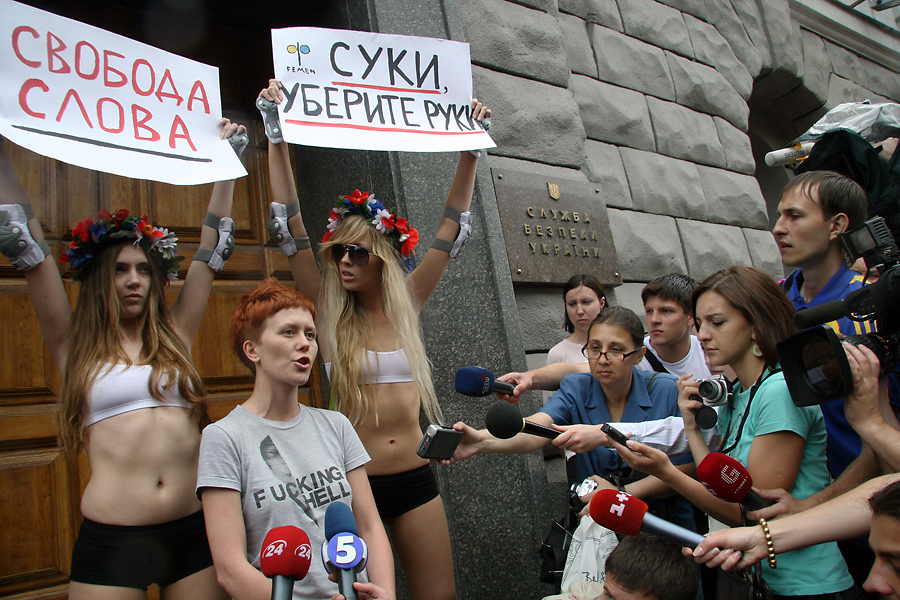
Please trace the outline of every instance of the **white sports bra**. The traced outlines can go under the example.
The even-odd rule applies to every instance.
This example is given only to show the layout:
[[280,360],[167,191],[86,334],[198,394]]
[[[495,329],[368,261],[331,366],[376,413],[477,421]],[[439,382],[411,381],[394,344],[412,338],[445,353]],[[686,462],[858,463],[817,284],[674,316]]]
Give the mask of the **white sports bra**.
[[[413,377],[409,363],[403,349],[389,352],[377,352],[366,350],[367,356],[363,363],[363,372],[358,381],[358,386],[366,383],[373,384],[413,382]],[[327,376],[331,379],[331,363],[326,361],[325,366]],[[378,370],[373,377],[369,369],[370,364]]]
[[[86,401],[84,427],[89,426],[99,421],[128,412],[144,408],[172,406],[191,409],[190,404],[181,397],[176,387],[161,390],[161,394],[168,402],[159,402],[150,393],[149,384],[152,367],[148,365],[128,365],[116,364],[101,371],[101,375],[95,380],[87,395]],[[166,383],[165,376],[160,379],[160,386]]]

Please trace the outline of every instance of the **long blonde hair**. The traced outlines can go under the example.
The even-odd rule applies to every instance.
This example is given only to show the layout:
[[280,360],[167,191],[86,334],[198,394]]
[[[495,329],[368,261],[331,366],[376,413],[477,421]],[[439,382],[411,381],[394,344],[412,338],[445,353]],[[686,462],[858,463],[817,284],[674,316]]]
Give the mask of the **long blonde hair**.
[[[69,348],[60,397],[61,408],[58,413],[59,433],[63,450],[76,451],[83,447],[85,440],[84,431],[85,401],[92,384],[107,364],[133,364],[120,345],[121,308],[116,292],[114,277],[116,260],[122,247],[134,240],[127,239],[119,243],[112,243],[96,256],[83,276],[71,327]],[[147,303],[147,314],[142,334],[142,345],[139,364],[152,366],[149,384],[150,394],[159,402],[165,402],[160,389],[160,380],[166,381],[166,389],[176,384],[182,398],[190,404],[200,427],[208,423],[206,392],[201,378],[190,358],[189,350],[175,331],[165,304],[163,290],[165,274],[160,270],[144,247],[140,245],[151,265],[151,283]]]
[[[321,307],[327,314],[326,328],[331,344],[331,383],[333,407],[346,415],[353,425],[357,425],[366,419],[371,407],[364,401],[359,382],[364,371],[363,361],[369,359],[365,350],[371,343],[372,324],[355,294],[343,288],[337,266],[331,255],[331,247],[336,244],[357,242],[368,235],[372,242],[372,254],[382,259],[382,297],[386,316],[398,332],[399,344],[407,358],[419,395],[421,405],[430,421],[437,423],[442,422],[442,415],[432,381],[431,368],[421,337],[418,314],[413,294],[401,265],[400,256],[385,236],[381,235],[369,221],[360,215],[351,215],[345,217],[329,241],[321,245],[319,255],[324,268],[324,285]],[[376,372],[377,365],[368,365],[370,372]],[[374,402],[375,394],[367,394]],[[375,405],[376,422],[379,414]],[[366,381],[365,386],[373,385]]]

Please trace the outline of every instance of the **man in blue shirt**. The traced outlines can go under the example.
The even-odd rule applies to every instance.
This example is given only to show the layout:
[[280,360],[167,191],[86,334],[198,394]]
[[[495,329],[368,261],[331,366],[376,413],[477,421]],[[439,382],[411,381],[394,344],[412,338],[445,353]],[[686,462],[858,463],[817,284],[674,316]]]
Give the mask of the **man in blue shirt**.
[[[795,269],[783,284],[794,307],[799,310],[842,298],[863,286],[862,277],[848,268],[839,234],[857,229],[865,223],[867,201],[865,191],[851,179],[830,171],[811,171],[802,174],[790,181],[783,191],[773,232],[784,264]],[[836,482],[811,498],[799,502],[805,509],[841,494],[880,474],[879,466],[874,452],[864,444],[847,420],[843,399],[821,404],[827,432],[827,453],[829,469]],[[854,322],[846,317],[828,324],[842,336],[874,332],[874,322]],[[847,560],[855,579],[866,574],[867,567],[860,565],[858,570]]]

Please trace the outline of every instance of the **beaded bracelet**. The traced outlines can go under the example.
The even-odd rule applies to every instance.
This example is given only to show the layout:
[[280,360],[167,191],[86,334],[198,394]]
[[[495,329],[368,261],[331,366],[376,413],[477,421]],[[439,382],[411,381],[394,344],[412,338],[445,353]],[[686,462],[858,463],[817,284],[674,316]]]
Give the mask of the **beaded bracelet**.
[[767,549],[769,566],[774,569],[777,565],[775,554],[773,539],[770,532],[767,521],[763,518],[759,518],[759,525],[763,528]]

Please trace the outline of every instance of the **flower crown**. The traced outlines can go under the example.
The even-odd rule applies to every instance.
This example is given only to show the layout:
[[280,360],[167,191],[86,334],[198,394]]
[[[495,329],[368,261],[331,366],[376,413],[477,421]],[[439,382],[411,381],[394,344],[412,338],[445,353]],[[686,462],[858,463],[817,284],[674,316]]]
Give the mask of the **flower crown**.
[[113,214],[105,210],[100,210],[97,223],[88,218],[79,222],[72,231],[73,239],[68,250],[61,258],[61,262],[69,264],[69,268],[74,271],[73,280],[78,281],[82,278],[83,270],[106,245],[118,239],[134,239],[134,246],[143,243],[150,251],[150,256],[167,276],[167,283],[176,281],[179,265],[184,256],[175,256],[177,238],[165,228],[160,228],[150,222],[146,216],[139,217],[130,215],[128,210],[122,209]]
[[368,192],[361,192],[355,189],[352,194],[341,196],[329,215],[327,230],[321,242],[328,242],[340,225],[345,216],[357,214],[371,220],[372,225],[391,242],[392,246],[400,253],[402,263],[407,271],[411,271],[413,266],[412,255],[420,237],[417,230],[410,227],[407,220],[387,211],[381,202]]

